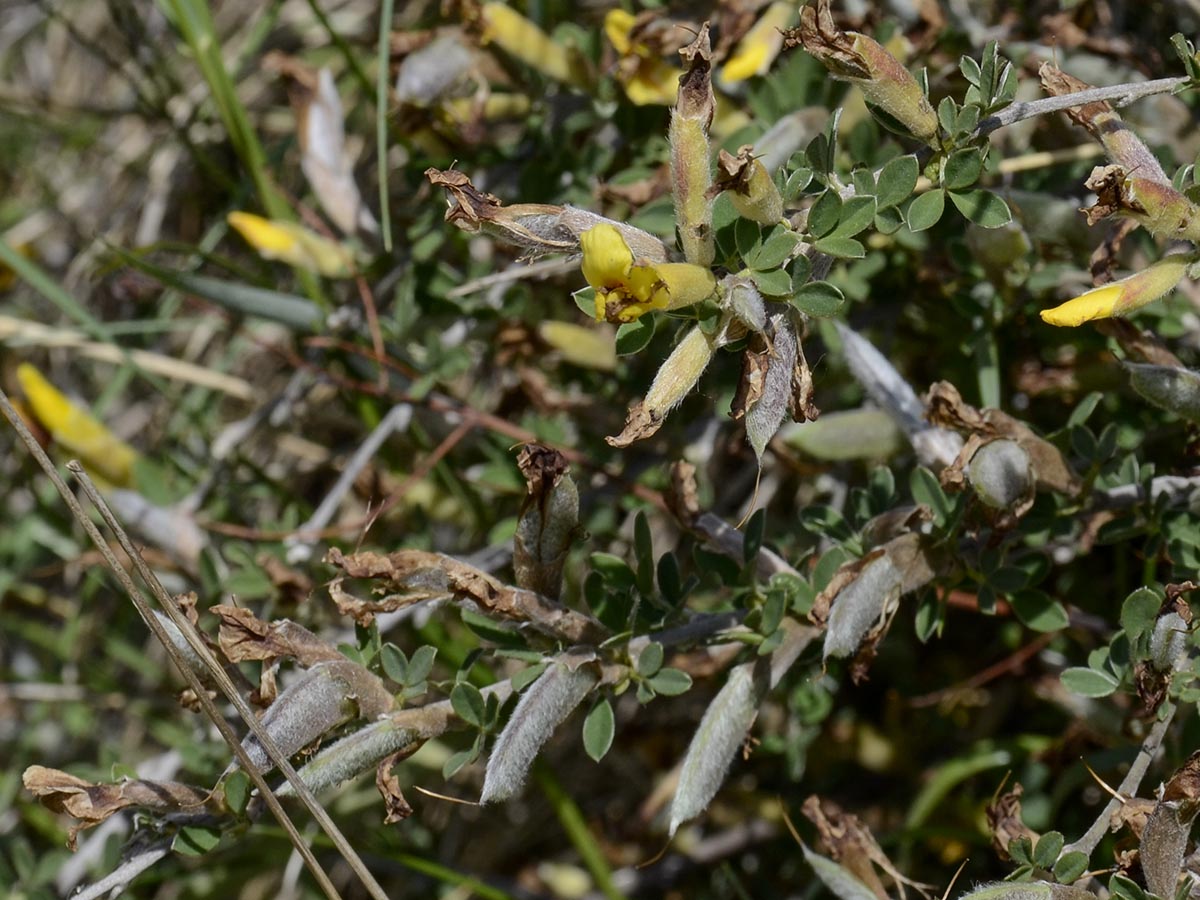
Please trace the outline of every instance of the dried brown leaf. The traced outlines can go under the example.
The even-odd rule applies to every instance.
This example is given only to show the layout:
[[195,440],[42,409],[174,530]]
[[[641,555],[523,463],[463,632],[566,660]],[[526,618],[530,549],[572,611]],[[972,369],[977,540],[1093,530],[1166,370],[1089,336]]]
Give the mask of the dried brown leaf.
[[1000,860],[1008,862],[1010,858],[1008,847],[1013,840],[1023,837],[1029,838],[1035,844],[1039,835],[1023,823],[1021,816],[1021,798],[1024,790],[1020,783],[1014,783],[1013,788],[997,797],[995,801],[986,808],[986,816],[991,836],[992,846]]
[[394,772],[394,767],[400,762],[412,755],[423,743],[415,742],[411,745],[383,759],[378,765],[376,771],[376,786],[384,801],[386,814],[383,824],[390,825],[408,818],[413,814],[413,809],[403,795],[398,778]]
[[220,619],[218,638],[221,652],[233,663],[249,660],[268,660],[282,657],[295,659],[301,665],[307,667],[324,660],[338,660],[343,658],[337,649],[295,622],[285,620],[269,623],[259,619],[248,609],[225,605],[215,605],[209,610]]
[[370,624],[376,612],[395,608],[432,596],[449,596],[456,602],[473,604],[485,614],[527,625],[541,632],[572,643],[592,643],[604,640],[608,633],[600,623],[585,614],[571,610],[532,591],[507,586],[486,573],[446,555],[414,550],[405,550],[386,555],[364,552],[348,555],[333,547],[324,560],[340,569],[349,577],[369,579],[379,582],[384,590],[395,591],[397,595],[381,602],[355,601],[343,604],[335,590],[336,581],[330,585],[331,594],[341,609],[362,624]]
[[24,786],[49,810],[71,816],[79,821],[69,829],[67,846],[75,850],[78,832],[102,822],[118,811],[131,807],[148,809],[158,813],[196,812],[204,810],[219,811],[220,804],[209,791],[176,782],[151,781],[135,779],[114,783],[92,783],[59,770],[33,765],[25,770],[22,777]]

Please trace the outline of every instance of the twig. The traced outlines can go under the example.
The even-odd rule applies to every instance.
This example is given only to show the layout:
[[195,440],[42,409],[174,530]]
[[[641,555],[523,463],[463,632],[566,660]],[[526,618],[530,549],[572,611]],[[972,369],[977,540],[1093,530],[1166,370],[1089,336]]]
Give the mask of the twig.
[[1112,816],[1123,803],[1122,797],[1128,797],[1136,794],[1141,781],[1160,746],[1173,719],[1176,709],[1175,704],[1170,704],[1165,716],[1156,722],[1144,740],[1138,754],[1117,790],[1119,796],[1114,796],[1108,803],[1100,815],[1084,835],[1076,841],[1063,848],[1063,854],[1079,850],[1089,856],[1098,844],[1109,827]]
[[1032,117],[1082,106],[1089,103],[1103,101],[1112,102],[1114,106],[1121,107],[1149,96],[1170,92],[1189,83],[1189,78],[1180,76],[1143,82],[1093,88],[1068,94],[1031,101],[1015,101],[994,115],[980,121],[975,130],[976,135],[984,136],[998,129]]
[[1095,492],[1091,498],[1091,508],[1098,510],[1108,510],[1125,509],[1146,503],[1155,504],[1166,496],[1168,505],[1173,506],[1179,505],[1200,506],[1200,476],[1174,476],[1169,475],[1152,478],[1148,495],[1142,484],[1127,484]]
[[153,844],[139,851],[99,881],[73,895],[71,900],[95,900],[113,891],[125,888],[139,875],[171,853],[171,842],[167,840]]
[[518,280],[546,278],[555,275],[568,273],[578,268],[579,264],[578,258],[571,258],[527,263],[515,263],[502,271],[467,281],[447,292],[447,298],[459,298],[498,285]]
[[309,519],[292,535],[285,539],[288,563],[294,564],[308,560],[311,556],[315,542],[304,537],[306,533],[323,530],[329,522],[341,501],[352,486],[362,469],[370,462],[384,442],[393,432],[404,429],[412,417],[412,405],[401,403],[392,407],[343,467],[343,472]]

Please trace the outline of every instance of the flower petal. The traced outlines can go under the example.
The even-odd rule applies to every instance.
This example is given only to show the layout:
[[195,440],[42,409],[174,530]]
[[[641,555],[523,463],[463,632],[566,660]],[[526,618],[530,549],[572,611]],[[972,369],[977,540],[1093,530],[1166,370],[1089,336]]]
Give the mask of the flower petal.
[[601,223],[582,233],[579,239],[583,255],[581,267],[585,278],[592,287],[598,290],[608,290],[623,286],[633,264],[633,255],[619,231],[612,225]]

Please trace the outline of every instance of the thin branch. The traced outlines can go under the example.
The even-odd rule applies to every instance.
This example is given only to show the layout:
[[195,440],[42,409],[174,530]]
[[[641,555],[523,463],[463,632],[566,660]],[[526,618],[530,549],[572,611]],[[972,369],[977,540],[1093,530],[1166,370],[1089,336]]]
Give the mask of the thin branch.
[[994,115],[980,121],[975,130],[976,134],[982,136],[996,130],[1036,116],[1061,111],[1094,102],[1108,101],[1118,108],[1149,96],[1171,92],[1189,83],[1190,79],[1182,76],[1137,83],[1129,83],[1104,87],[1099,87],[1064,95],[1031,101],[1015,101]]
[[138,851],[105,877],[91,885],[72,895],[72,900],[95,900],[113,891],[118,891],[125,888],[139,875],[170,854],[171,850],[170,840],[150,845]]
[[1157,721],[1143,742],[1138,754],[1117,790],[1118,795],[1110,800],[1100,815],[1084,835],[1076,841],[1063,848],[1063,854],[1075,851],[1080,851],[1090,856],[1110,826],[1111,818],[1124,802],[1123,798],[1135,795],[1152,759],[1157,752],[1173,720],[1176,709],[1175,705],[1171,703],[1164,718]]

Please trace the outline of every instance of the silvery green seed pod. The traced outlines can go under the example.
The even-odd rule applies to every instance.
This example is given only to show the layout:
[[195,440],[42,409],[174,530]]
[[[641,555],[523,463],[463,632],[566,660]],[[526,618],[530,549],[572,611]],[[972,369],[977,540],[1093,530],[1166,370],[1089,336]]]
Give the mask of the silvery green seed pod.
[[480,803],[486,803],[506,799],[519,791],[523,785],[529,769],[544,743],[596,685],[598,679],[590,667],[582,664],[573,669],[565,662],[555,662],[523,693],[508,722],[498,738],[489,758]]
[[1175,367],[1146,364],[1127,363],[1126,368],[1129,372],[1131,385],[1138,394],[1158,407],[1192,421],[1200,421],[1200,373]]
[[[391,709],[395,701],[376,675],[347,659],[323,662],[307,670],[281,693],[263,716],[262,724],[283,755],[289,757],[318,740],[324,734],[354,717],[374,718]],[[269,770],[273,765],[255,735],[248,735],[242,743],[255,766],[262,771]]]
[[669,832],[674,835],[679,825],[702,813],[721,785],[736,753],[754,720],[767,689],[767,666],[749,661],[730,670],[725,684],[710,703],[691,741],[681,767],[679,781],[671,806]]
[[968,478],[976,494],[985,505],[998,509],[1008,509],[1030,494],[1033,484],[1029,455],[1016,442],[1006,439],[998,439],[990,442],[979,448],[972,457],[967,469]]
[[1000,882],[979,886],[974,890],[961,896],[958,900],[1096,900],[1095,895],[1080,887],[1073,885],[1052,884],[1047,882]]
[[887,553],[882,553],[866,563],[853,581],[839,592],[833,602],[826,630],[823,654],[824,658],[853,656],[872,627],[878,623],[889,607],[899,599],[905,575],[892,561]]
[[1177,612],[1171,612],[1158,618],[1150,639],[1150,663],[1159,672],[1169,672],[1175,669],[1180,661],[1184,660],[1189,640],[1189,626]]
[[1190,834],[1193,816],[1183,814],[1180,803],[1159,801],[1147,819],[1142,833],[1139,851],[1139,857],[1148,889],[1156,896],[1166,898],[1174,897],[1176,885],[1180,876],[1183,860]]

